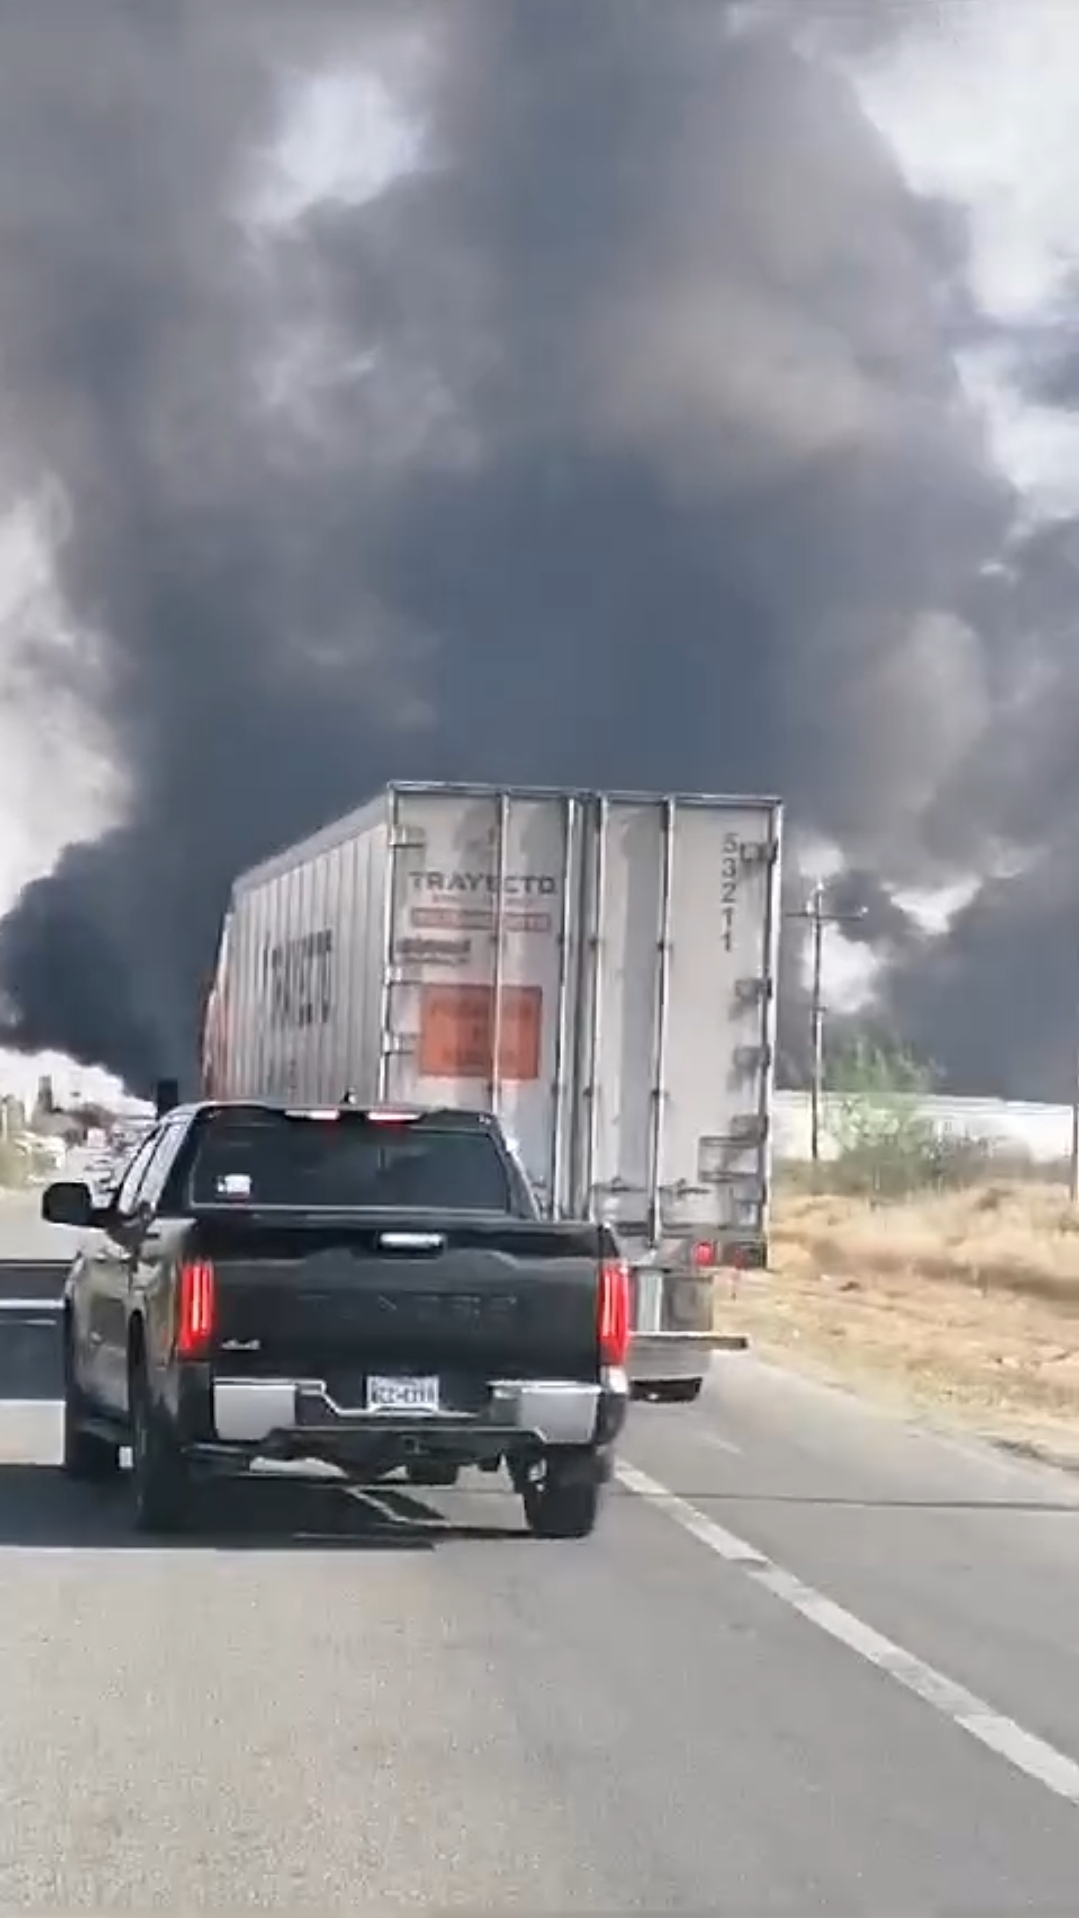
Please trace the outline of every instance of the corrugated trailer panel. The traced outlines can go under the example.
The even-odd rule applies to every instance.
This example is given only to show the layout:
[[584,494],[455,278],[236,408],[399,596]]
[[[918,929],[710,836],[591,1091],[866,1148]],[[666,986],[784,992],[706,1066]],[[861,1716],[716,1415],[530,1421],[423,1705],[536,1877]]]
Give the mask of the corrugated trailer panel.
[[664,1232],[700,1233],[727,1246],[760,1241],[765,1223],[769,1121],[774,1070],[774,935],[778,902],[779,823],[774,809],[749,805],[709,808],[687,805],[676,808],[670,879],[666,1021],[660,1100],[662,1119],[658,1168]]
[[578,1121],[568,1202],[570,1210],[593,1209],[615,1224],[625,1238],[655,1244],[679,1240],[733,1244],[761,1239],[766,1211],[770,1107],[774,1065],[775,955],[780,847],[780,810],[774,802],[613,796],[594,801],[585,867],[583,967],[577,1040]]
[[376,1098],[380,1056],[379,1022],[382,970],[381,924],[386,872],[386,805],[382,800],[241,877],[235,884],[228,922],[226,1078],[229,1095],[280,1097],[317,1102],[339,1097],[350,1086],[362,1097]]
[[576,831],[580,800],[571,795],[462,789],[429,791],[404,789],[395,794],[390,830],[393,851],[389,965],[385,1033],[388,1063],[382,1091],[386,1097],[497,1110],[542,1198],[550,1201],[567,1113],[563,1063],[568,983],[564,958],[567,925],[573,913]]
[[576,1053],[577,1114],[573,1176],[567,1199],[568,1210],[594,1210],[620,1229],[643,1236],[647,1229],[652,1172],[659,971],[658,967],[663,913],[663,810],[656,800],[613,802],[602,797],[590,807],[582,911],[582,963]]

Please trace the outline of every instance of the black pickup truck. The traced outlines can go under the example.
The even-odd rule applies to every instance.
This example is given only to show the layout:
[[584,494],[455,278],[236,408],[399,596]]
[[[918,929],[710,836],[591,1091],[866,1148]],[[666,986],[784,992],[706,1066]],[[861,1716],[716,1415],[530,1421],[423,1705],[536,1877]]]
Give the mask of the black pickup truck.
[[257,1102],[176,1106],[143,1139],[106,1205],[78,1182],[53,1183],[42,1196],[46,1220],[89,1230],[66,1281],[63,1309],[64,1467],[75,1479],[102,1480],[118,1472],[121,1447],[130,1446],[136,1523],[161,1532],[189,1524],[199,1477],[240,1472],[258,1458],[329,1461],[355,1482],[372,1483],[401,1467],[417,1485],[451,1486],[464,1465],[495,1473],[504,1463],[534,1535],[578,1539],[592,1532],[627,1406],[628,1274],[609,1231],[592,1223],[545,1223],[494,1118],[480,1113],[418,1109],[296,1109]]

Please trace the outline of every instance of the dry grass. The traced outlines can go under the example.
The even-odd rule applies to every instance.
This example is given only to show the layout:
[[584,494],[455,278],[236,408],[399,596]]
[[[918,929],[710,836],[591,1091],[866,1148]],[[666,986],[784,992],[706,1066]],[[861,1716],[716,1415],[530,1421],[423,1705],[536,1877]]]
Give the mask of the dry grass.
[[880,1205],[849,1197],[781,1189],[777,1197],[770,1274],[740,1278],[717,1299],[717,1328],[747,1332],[756,1349],[895,1401],[950,1413],[995,1435],[1079,1460],[1079,1217],[1061,1188],[1027,1181],[917,1197]]

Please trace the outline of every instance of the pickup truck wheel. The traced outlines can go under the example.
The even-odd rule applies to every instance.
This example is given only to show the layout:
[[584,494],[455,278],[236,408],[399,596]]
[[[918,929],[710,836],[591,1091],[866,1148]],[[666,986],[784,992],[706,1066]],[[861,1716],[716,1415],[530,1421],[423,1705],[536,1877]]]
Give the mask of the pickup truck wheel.
[[103,1482],[119,1472],[120,1447],[85,1429],[86,1406],[75,1380],[69,1330],[65,1330],[64,1345],[64,1391],[62,1464],[64,1472],[73,1479],[85,1482]]
[[434,1461],[418,1461],[408,1464],[405,1469],[407,1480],[414,1485],[431,1488],[446,1488],[455,1486],[458,1482],[460,1470],[459,1465]]
[[598,1483],[564,1478],[549,1468],[546,1477],[540,1482],[527,1484],[523,1494],[524,1513],[529,1529],[536,1537],[548,1539],[579,1539],[589,1536],[594,1529],[599,1515],[601,1488]]
[[151,1532],[172,1532],[181,1528],[187,1515],[191,1493],[184,1458],[153,1409],[143,1367],[140,1363],[134,1368],[131,1384],[132,1476],[135,1504],[135,1522],[139,1530]]

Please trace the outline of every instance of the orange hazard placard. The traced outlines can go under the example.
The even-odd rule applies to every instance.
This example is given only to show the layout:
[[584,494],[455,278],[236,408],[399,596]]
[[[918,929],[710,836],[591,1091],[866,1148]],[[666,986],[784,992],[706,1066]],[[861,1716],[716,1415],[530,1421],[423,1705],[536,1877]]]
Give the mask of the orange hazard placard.
[[[494,1030],[494,987],[481,984],[438,985],[421,987],[419,1046],[419,1070],[421,1077],[452,1079],[490,1079]],[[540,1075],[543,993],[538,986],[506,986],[502,988],[499,1077],[508,1081],[535,1081]]]

